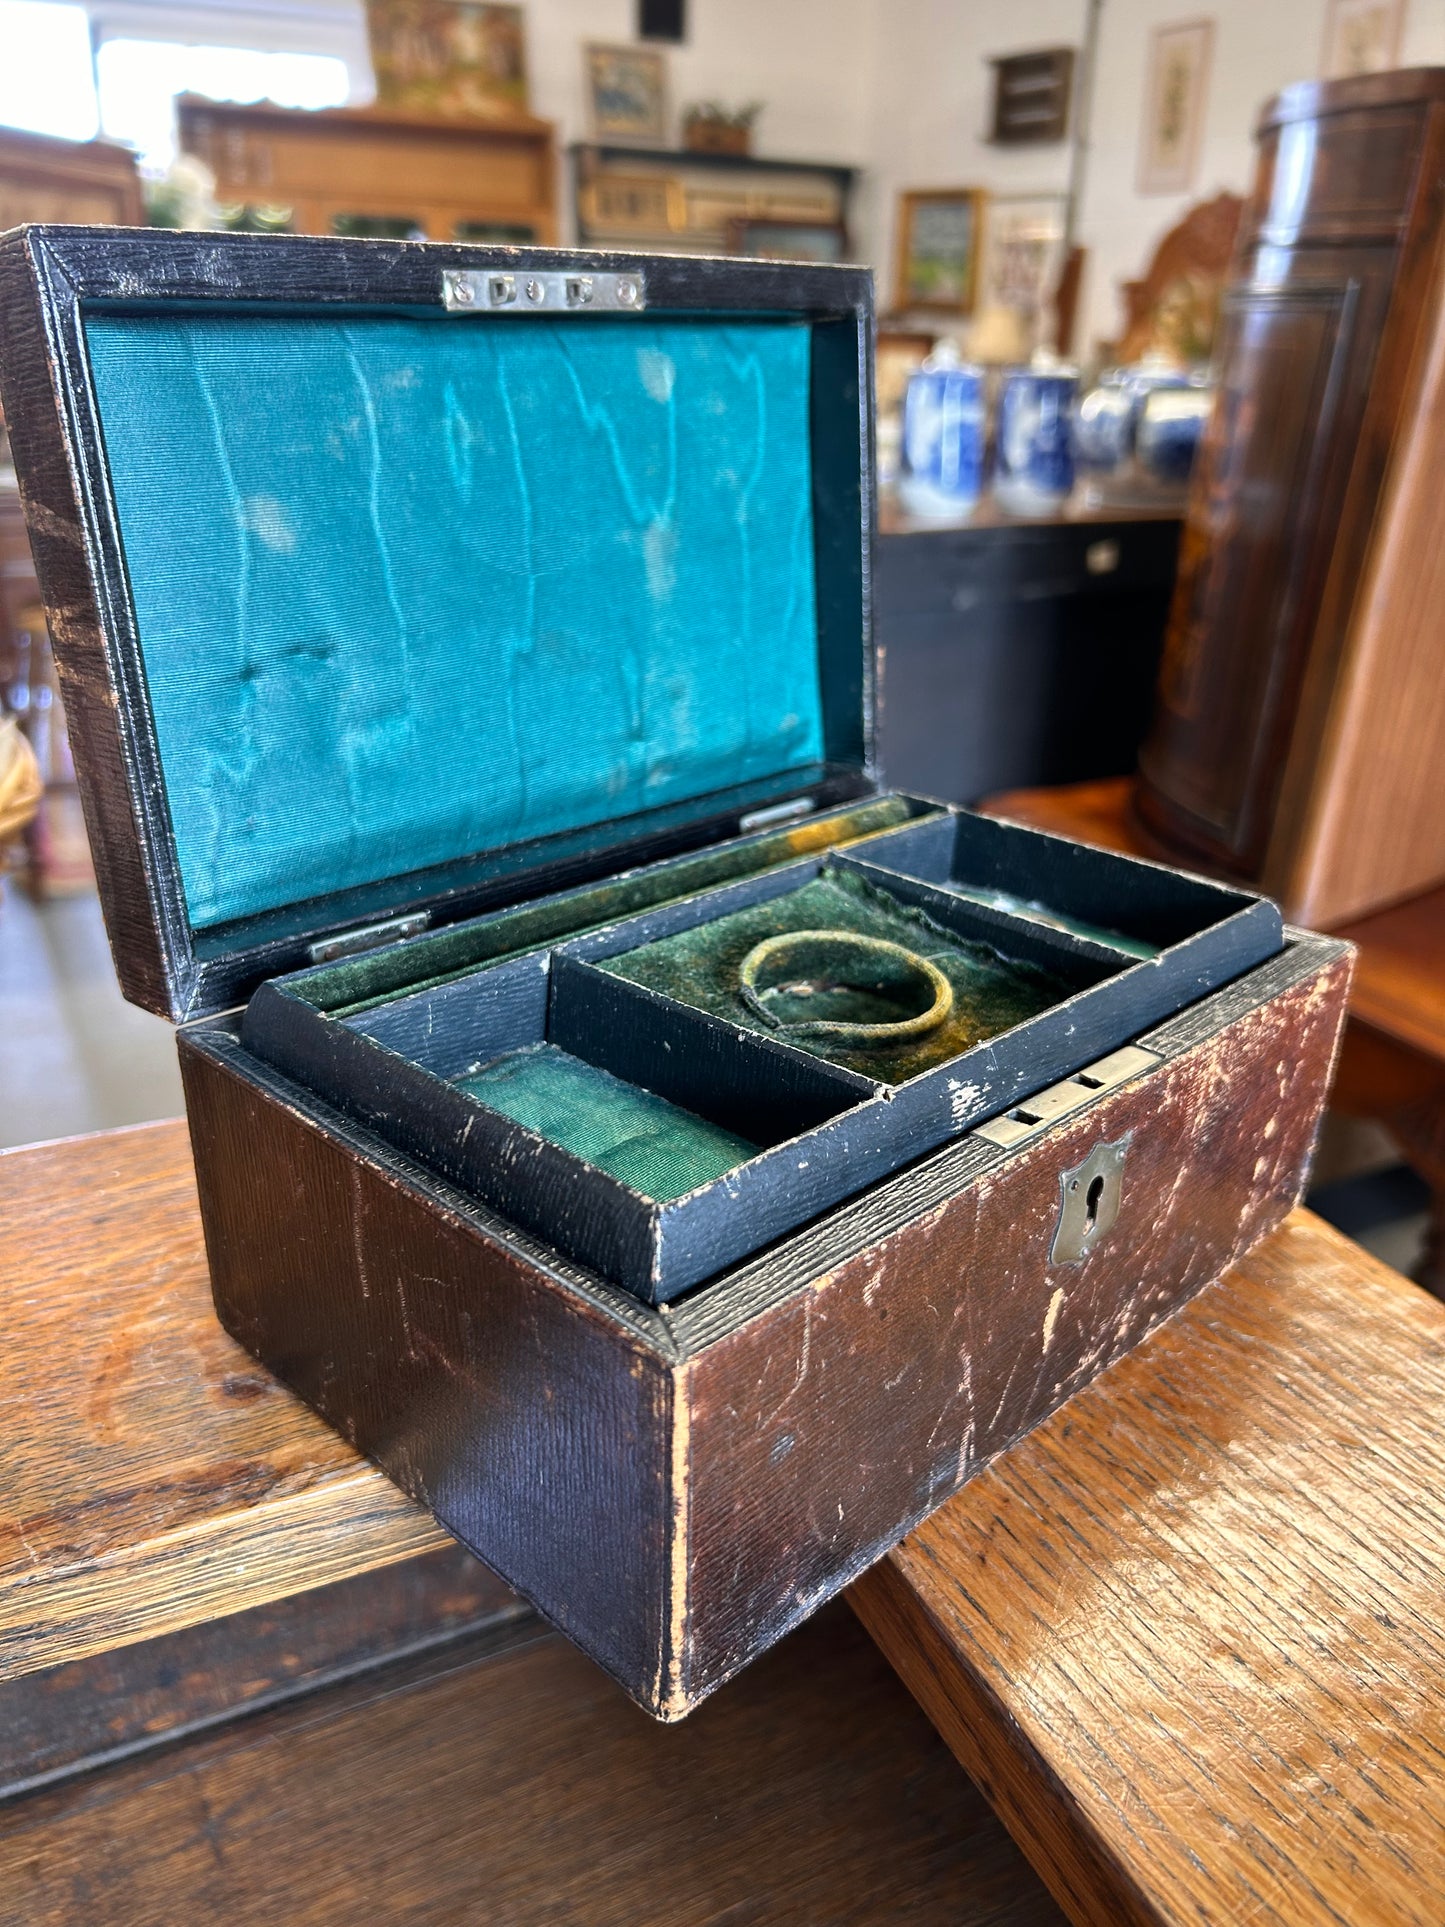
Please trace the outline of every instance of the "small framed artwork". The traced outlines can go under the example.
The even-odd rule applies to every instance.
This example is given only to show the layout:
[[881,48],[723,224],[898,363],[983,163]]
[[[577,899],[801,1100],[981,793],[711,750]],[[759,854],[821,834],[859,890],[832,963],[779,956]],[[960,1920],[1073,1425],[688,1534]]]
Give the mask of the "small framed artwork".
[[729,223],[728,243],[729,253],[763,259],[802,261],[813,263],[836,263],[845,260],[847,252],[847,234],[842,222],[801,222],[763,218],[742,218]]
[[687,227],[686,195],[680,182],[660,174],[625,174],[603,169],[579,189],[578,204],[579,217],[588,239],[660,239],[679,233]]
[[1064,264],[1067,202],[1063,195],[1006,195],[991,198],[981,277],[982,305],[1013,310],[1031,322],[1037,319],[1051,298]]
[[589,44],[584,50],[587,99],[592,136],[596,141],[626,144],[663,145],[667,139],[668,109],[666,56],[660,49]]
[[1139,191],[1143,194],[1179,194],[1193,185],[1200,149],[1214,30],[1212,21],[1205,20],[1161,26],[1153,32],[1139,170]]
[[894,307],[897,312],[930,311],[960,315],[971,314],[975,304],[986,195],[981,189],[909,190],[900,196]]
[[1405,0],[1330,0],[1327,15],[1321,71],[1325,79],[1343,78],[1390,69],[1397,65],[1404,21]]
[[472,0],[367,0],[367,23],[379,105],[437,117],[505,118],[527,113],[528,93],[522,5],[480,4]]

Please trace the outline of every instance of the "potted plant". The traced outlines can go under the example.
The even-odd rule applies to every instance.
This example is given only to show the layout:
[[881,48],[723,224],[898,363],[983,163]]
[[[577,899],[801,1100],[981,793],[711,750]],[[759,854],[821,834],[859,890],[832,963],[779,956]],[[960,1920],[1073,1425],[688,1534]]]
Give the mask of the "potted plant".
[[718,102],[708,101],[691,104],[683,111],[683,146],[689,150],[713,153],[747,154],[750,150],[753,125],[762,108],[762,102],[750,102],[732,111]]

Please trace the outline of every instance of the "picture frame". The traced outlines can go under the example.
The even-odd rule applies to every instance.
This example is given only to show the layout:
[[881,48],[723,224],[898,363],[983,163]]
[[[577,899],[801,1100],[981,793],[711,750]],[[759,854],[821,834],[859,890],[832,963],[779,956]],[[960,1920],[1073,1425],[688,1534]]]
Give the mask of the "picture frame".
[[588,43],[583,50],[589,127],[594,141],[629,145],[665,145],[667,137],[669,108],[667,58],[661,48]]
[[1064,194],[1014,194],[992,197],[981,258],[980,306],[1011,309],[1035,323],[1052,298],[1065,262],[1068,202]]
[[747,217],[730,221],[728,232],[728,253],[754,258],[822,263],[840,263],[848,257],[848,236],[844,224],[836,221],[798,221],[769,217]]
[[438,118],[502,119],[525,116],[530,110],[523,6],[479,0],[367,0],[366,18],[379,107]]
[[601,169],[578,188],[578,217],[587,240],[639,241],[668,238],[686,230],[688,220],[685,189],[678,180],[662,173],[647,172],[627,173]]
[[1206,97],[1213,50],[1214,21],[1201,19],[1161,25],[1152,34],[1138,177],[1139,192],[1147,196],[1186,193],[1194,183],[1202,140]]
[[937,337],[932,329],[896,326],[885,319],[878,323],[875,345],[875,388],[877,409],[880,421],[888,416],[901,413],[909,380],[936,346]]
[[1405,0],[1329,0],[1320,68],[1322,78],[1335,79],[1388,70],[1397,65],[1404,26]]
[[976,303],[987,197],[978,187],[903,191],[899,202],[894,305],[897,313],[932,312],[964,316],[972,314]]

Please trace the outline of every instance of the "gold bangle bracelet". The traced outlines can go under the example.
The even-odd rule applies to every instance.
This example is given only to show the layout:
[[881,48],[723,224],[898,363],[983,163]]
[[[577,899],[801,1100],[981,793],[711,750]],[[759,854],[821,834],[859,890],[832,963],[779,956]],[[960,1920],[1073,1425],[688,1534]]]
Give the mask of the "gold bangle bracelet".
[[[789,931],[765,939],[748,951],[739,968],[739,987],[744,1002],[768,1027],[784,1033],[830,1039],[838,1043],[883,1046],[909,1041],[939,1028],[953,1012],[954,992],[949,979],[929,959],[890,941],[839,929]],[[879,1023],[821,1019],[784,1020],[769,1005],[769,999],[790,991],[796,996],[839,988],[879,992],[909,987],[910,981],[918,997],[927,999],[919,1011],[896,1021]]]

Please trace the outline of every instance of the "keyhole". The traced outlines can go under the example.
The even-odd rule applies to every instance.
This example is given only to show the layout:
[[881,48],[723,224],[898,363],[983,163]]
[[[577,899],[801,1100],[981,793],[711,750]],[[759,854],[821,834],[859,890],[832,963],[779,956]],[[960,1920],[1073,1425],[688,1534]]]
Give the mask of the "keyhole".
[[1093,1179],[1086,1195],[1086,1211],[1088,1228],[1092,1231],[1097,1223],[1099,1207],[1103,1192],[1105,1180],[1101,1174]]

